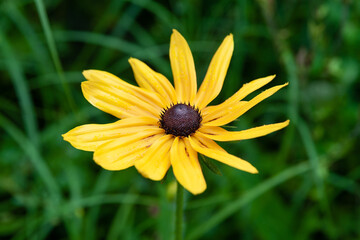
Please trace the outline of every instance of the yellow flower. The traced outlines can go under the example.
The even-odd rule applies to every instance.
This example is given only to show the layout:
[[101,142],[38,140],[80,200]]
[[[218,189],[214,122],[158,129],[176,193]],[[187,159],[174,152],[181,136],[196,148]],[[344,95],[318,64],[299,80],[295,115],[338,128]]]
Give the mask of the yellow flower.
[[257,127],[241,131],[228,131],[220,127],[233,121],[260,102],[288,84],[281,85],[270,88],[248,101],[242,101],[248,95],[271,81],[276,75],[258,79],[246,84],[232,96],[223,103],[213,106],[207,106],[219,93],[222,87],[232,54],[234,45],[232,34],[228,35],[224,40],[213,57],[205,77],[198,91],[195,68],[191,51],[186,41],[179,32],[173,30],[170,45],[170,59],[175,88],[171,84],[164,75],[156,72],[139,60],[130,57],[129,61],[139,87],[134,86],[107,72],[96,70],[87,70],[82,73],[88,81],[82,82],[82,90],[85,97],[92,105],[120,119],[114,123],[104,124],[90,124],[77,127],[62,136],[77,149],[94,152],[94,161],[103,168],[109,170],[121,170],[134,166],[144,177],[154,180],[162,180],[171,165],[177,181],[193,194],[202,193],[206,188],[206,183],[198,159],[198,153],[202,154],[233,167],[251,173],[258,173],[257,169],[248,162],[228,153],[213,141],[231,141],[249,139],[263,136],[288,126],[289,121]]

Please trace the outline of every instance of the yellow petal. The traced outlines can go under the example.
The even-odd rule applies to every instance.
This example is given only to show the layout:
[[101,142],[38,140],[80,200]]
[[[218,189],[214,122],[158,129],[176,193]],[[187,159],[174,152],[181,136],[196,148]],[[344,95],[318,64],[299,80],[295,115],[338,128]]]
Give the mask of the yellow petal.
[[177,180],[182,186],[193,194],[199,194],[206,190],[206,183],[199,163],[197,154],[194,150],[190,145],[187,138],[182,138],[176,137],[171,148],[170,153],[171,164],[173,169],[174,174]]
[[207,107],[201,111],[202,115],[202,123],[204,124],[209,123],[209,124],[215,121],[215,120],[222,119],[225,117],[223,116],[227,116],[240,109],[248,103],[247,101],[241,101],[232,104],[225,108],[223,107],[219,109],[217,106],[211,106]]
[[203,82],[200,87],[195,99],[195,104],[200,110],[209,104],[220,92],[222,88],[225,77],[229,66],[233,51],[234,47],[234,43],[232,34],[229,34],[224,40],[216,52],[212,59]]
[[152,117],[157,118],[162,108],[158,106],[153,105],[148,102],[146,102],[134,95],[119,88],[115,88],[111,85],[102,84],[97,82],[89,81],[84,81],[81,85],[85,98],[93,105],[103,111],[113,115],[119,118],[122,118],[138,116],[148,116]]
[[220,127],[212,126],[204,126],[199,129],[199,133],[200,132],[205,136],[213,140],[220,141],[232,141],[250,139],[260,137],[271,133],[275,131],[277,131],[289,125],[289,120],[279,123],[266,125],[245,130],[241,131],[228,131]]
[[186,41],[180,33],[174,29],[171,37],[170,46],[170,52],[169,52],[172,71],[174,80],[175,88],[176,93],[178,102],[188,102],[193,103],[196,94],[197,88],[196,75],[194,62],[192,54],[190,49]]
[[227,109],[237,103],[243,99],[248,95],[253,92],[265,85],[274,79],[276,75],[272,75],[267,77],[257,79],[245,84],[232,96],[222,103],[218,105],[212,106],[210,106],[206,108],[202,111],[203,115],[206,115],[210,113],[210,112],[215,113],[221,112]]
[[[254,106],[263,100],[269,97],[279,90],[280,89],[288,85],[288,83],[285,84],[276,86],[266,90],[259,94],[255,97],[249,101],[244,103],[242,102],[236,103],[225,108],[218,112],[214,111],[206,116],[206,118],[204,114],[203,122],[203,126],[221,126],[231,122],[235,120]],[[214,119],[212,115],[219,114],[217,115],[222,114],[220,117],[216,117],[214,121],[210,119]]]
[[157,120],[153,118],[145,117],[134,117],[117,121],[113,123],[107,124],[88,124],[77,127],[62,135],[64,139],[70,143],[74,147],[81,150],[90,151],[94,151],[97,147],[106,142],[114,139],[141,131],[147,128],[158,128]]
[[144,156],[149,147],[160,137],[164,134],[162,129],[159,128],[155,129],[146,129],[137,133],[122,137],[114,140],[108,141],[97,148],[94,153],[94,159],[96,163],[105,169],[110,170],[121,170],[133,166],[137,160]]
[[145,155],[135,163],[136,169],[145,177],[154,180],[159,181],[164,177],[170,166],[170,151],[173,141],[173,135],[165,135],[155,141],[147,151]]
[[250,173],[258,173],[257,169],[248,162],[228,153],[224,150],[212,140],[204,136],[200,133],[196,133],[191,137],[190,135],[189,139],[190,143],[194,150],[208,157],[216,160],[226,164],[230,166]]
[[243,85],[234,95],[227,99],[224,103],[230,103],[237,102],[241,100],[251,93],[257,90],[268,83],[274,79],[276,75],[273,75],[257,79]]
[[96,70],[86,70],[82,73],[88,81],[100,83],[102,85],[107,85],[107,86],[121,90],[135,97],[156,107],[162,107],[167,104],[163,102],[161,97],[156,93],[149,90],[137,87],[130,84],[126,82],[114,75],[110,73],[104,71]]
[[140,87],[150,90],[157,93],[165,99],[166,105],[165,107],[177,101],[175,91],[173,87],[166,77],[161,74],[156,72],[140,60],[133,58],[129,58],[129,62],[133,70],[135,78]]

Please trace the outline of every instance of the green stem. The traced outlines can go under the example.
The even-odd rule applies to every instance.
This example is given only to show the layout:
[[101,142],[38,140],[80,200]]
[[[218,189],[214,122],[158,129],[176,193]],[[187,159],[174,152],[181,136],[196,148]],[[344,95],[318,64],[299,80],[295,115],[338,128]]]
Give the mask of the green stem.
[[67,81],[66,81],[63,69],[59,56],[56,46],[52,31],[50,25],[49,21],[43,1],[44,0],[34,0],[43,30],[45,34],[47,44],[54,64],[57,73],[61,82],[65,95],[65,97],[67,100],[70,108],[74,114],[78,119],[79,121],[80,117],[76,110],[76,105],[70,90]]
[[175,229],[175,240],[182,240],[183,238],[183,217],[184,199],[184,189],[178,182],[177,185],[176,204],[176,210]]

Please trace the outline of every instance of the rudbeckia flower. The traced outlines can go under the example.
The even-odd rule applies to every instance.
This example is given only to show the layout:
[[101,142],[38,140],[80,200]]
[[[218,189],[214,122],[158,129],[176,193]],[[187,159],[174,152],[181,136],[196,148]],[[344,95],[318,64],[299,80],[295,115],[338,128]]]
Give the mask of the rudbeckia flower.
[[261,126],[241,131],[228,131],[221,127],[235,120],[257,104],[288,84],[280,85],[267,89],[250,100],[243,101],[246,96],[273,80],[274,75],[258,79],[246,84],[232,96],[220,105],[207,106],[220,93],[233,51],[234,44],[232,33],[225,38],[213,57],[204,79],[198,91],[194,60],[187,42],[178,31],[173,30],[171,38],[169,55],[173,74],[174,88],[165,76],[153,70],[143,62],[130,57],[129,62],[133,70],[135,79],[139,86],[134,86],[107,72],[96,70],[87,70],[83,72],[86,79],[81,85],[84,96],[95,107],[120,119],[114,123],[104,124],[90,124],[77,127],[62,136],[77,149],[94,152],[93,158],[96,163],[107,170],[121,170],[134,166],[145,177],[157,181],[163,179],[171,165],[174,174],[178,182],[191,193],[196,194],[202,193],[206,188],[206,184],[198,158],[199,153],[235,168],[251,173],[258,173],[257,169],[247,161],[228,153],[214,141],[234,141],[254,138],[266,135],[287,126],[289,121]]

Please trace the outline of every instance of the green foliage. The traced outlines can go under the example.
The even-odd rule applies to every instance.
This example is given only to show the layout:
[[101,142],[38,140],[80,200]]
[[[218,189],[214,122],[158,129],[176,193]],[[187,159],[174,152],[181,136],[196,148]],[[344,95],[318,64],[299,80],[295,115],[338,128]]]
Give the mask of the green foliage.
[[359,143],[360,39],[360,1],[351,0],[303,1],[238,0],[206,1],[158,1],[146,0],[124,1],[84,1],[2,0],[0,4],[0,170],[0,238],[25,239],[172,239],[174,220],[174,178],[170,172],[162,183],[144,179],[133,168],[119,172],[109,172],[101,169],[92,160],[92,154],[74,149],[60,135],[81,124],[114,122],[114,118],[91,106],[82,96],[80,82],[84,80],[80,72],[85,69],[99,69],[113,73],[133,84],[134,79],[127,59],[132,56],[141,59],[171,79],[171,71],[168,56],[169,41],[172,27],[178,29],[188,41],[193,53],[199,81],[203,78],[211,58],[224,37],[229,33],[234,33],[235,51],[222,92],[212,104],[218,103],[226,99],[245,83],[257,78],[277,73],[277,77],[271,85],[289,82],[289,86],[239,118],[229,129],[242,129],[290,119],[290,126],[281,131],[262,138],[225,144],[228,151],[253,163],[261,172],[256,176],[219,164],[222,177],[204,169],[208,190],[199,196],[185,195],[185,239],[360,239],[360,186]]

